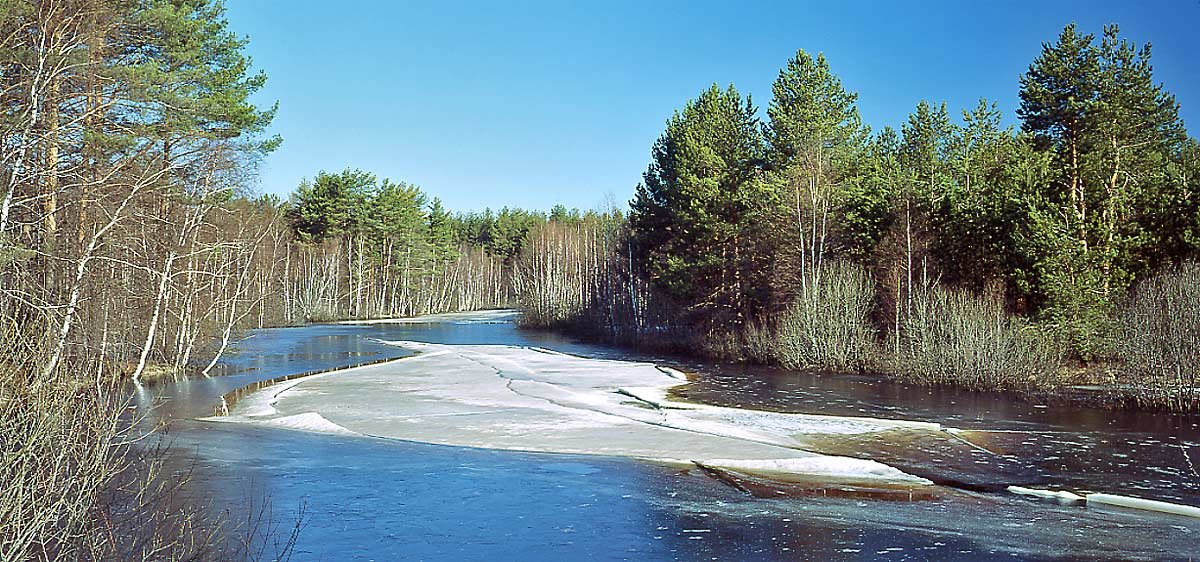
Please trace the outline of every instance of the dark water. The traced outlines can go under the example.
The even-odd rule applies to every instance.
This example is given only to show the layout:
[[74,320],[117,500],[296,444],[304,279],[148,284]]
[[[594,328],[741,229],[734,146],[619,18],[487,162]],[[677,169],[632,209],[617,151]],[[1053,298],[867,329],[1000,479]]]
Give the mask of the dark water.
[[864,377],[831,377],[671,361],[698,373],[698,380],[680,393],[688,399],[782,411],[859,415],[934,421],[969,430],[966,441],[953,438],[832,440],[819,447],[827,452],[874,458],[949,485],[929,498],[881,499],[829,490],[739,490],[697,471],[682,471],[627,459],[515,453],[314,434],[192,420],[210,414],[222,393],[265,378],[403,355],[401,349],[373,341],[404,339],[440,343],[533,345],[581,355],[646,359],[620,350],[582,344],[544,333],[522,331],[507,323],[325,325],[255,331],[223,364],[224,375],[142,391],[138,396],[142,411],[153,409],[152,419],[169,419],[176,460],[193,471],[187,492],[194,498],[235,513],[266,495],[278,519],[285,524],[304,506],[304,526],[293,560],[924,560],[1191,559],[1200,556],[1200,520],[1139,512],[1087,508],[1022,498],[1002,491],[1009,484],[1114,492],[1200,505],[1200,481],[1187,459],[1200,463],[1200,431],[1195,418],[1152,414],[1123,414],[1084,408],[1040,407],[998,395],[912,388]]

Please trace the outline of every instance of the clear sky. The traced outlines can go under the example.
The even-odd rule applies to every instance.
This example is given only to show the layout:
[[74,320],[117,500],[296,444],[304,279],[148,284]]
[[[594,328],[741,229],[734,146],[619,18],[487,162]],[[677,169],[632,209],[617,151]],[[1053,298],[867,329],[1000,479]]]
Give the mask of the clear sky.
[[284,137],[284,145],[264,162],[259,190],[286,196],[302,178],[351,166],[418,185],[456,211],[511,206],[546,209],[557,203],[586,209],[596,207],[608,196],[627,202],[647,164],[651,145],[672,112],[713,82],[751,93],[760,109],[770,100],[770,85],[780,68],[797,49],[825,53],[846,87],[857,92],[864,121],[876,129],[901,123],[920,100],[947,101],[955,113],[985,96],[998,102],[1009,123],[1016,123],[1018,77],[1047,42],[1071,21],[1098,35],[1106,22],[1118,22],[1126,38],[1152,43],[1156,76],[1180,100],[1184,120],[1195,137],[1200,124],[1200,0],[1085,2],[774,2],[692,1],[673,3],[642,1],[435,2],[330,0],[227,0],[231,27],[251,39],[249,53],[270,78],[258,100],[281,103],[273,130]]

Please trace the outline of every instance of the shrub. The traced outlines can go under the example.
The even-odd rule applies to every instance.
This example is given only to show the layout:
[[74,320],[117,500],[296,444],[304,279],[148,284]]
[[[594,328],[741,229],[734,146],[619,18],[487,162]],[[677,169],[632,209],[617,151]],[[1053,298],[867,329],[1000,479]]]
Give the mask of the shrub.
[[181,474],[166,469],[166,449],[146,444],[125,444],[138,439],[129,420],[123,419],[124,401],[114,397],[122,393],[93,384],[54,380],[31,385],[5,371],[0,377],[0,560],[76,561],[109,560],[151,561],[283,560],[291,555],[296,535],[276,526],[267,507],[259,510],[249,505],[245,524],[208,511],[206,507],[182,498]]
[[868,320],[873,294],[873,285],[870,277],[862,267],[848,263],[836,262],[823,267],[798,294],[797,298],[775,322],[752,327],[746,333],[747,354],[754,360],[775,363],[785,368],[826,369],[841,371],[853,371],[865,368],[874,349],[874,332]]
[[977,389],[1020,388],[1052,385],[1061,362],[1059,347],[1041,336],[1028,324],[1007,314],[999,298],[982,296],[969,292],[943,289],[934,284],[915,291],[911,309],[902,320],[899,334],[893,335],[891,369],[899,376],[924,384],[952,384]]
[[1200,263],[1189,262],[1143,281],[1136,286],[1118,316],[1120,338],[1116,346],[1121,365],[1119,372],[1120,383],[1134,390],[1137,400],[1143,405],[1186,411],[1200,411],[1200,395],[1196,389],[1200,372]]

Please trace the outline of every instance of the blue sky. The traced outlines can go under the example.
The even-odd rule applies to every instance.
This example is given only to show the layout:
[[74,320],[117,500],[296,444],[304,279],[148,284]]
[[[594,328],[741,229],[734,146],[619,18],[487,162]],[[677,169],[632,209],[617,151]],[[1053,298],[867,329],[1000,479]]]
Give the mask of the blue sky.
[[770,85],[782,65],[799,49],[825,53],[846,87],[858,92],[860,112],[871,127],[898,126],[921,99],[948,102],[955,113],[983,96],[998,102],[1007,122],[1016,123],[1018,80],[1042,46],[1071,21],[1098,35],[1106,22],[1118,22],[1125,36],[1139,43],[1152,42],[1156,77],[1180,100],[1184,119],[1194,136],[1200,128],[1200,0],[1098,2],[931,2],[915,3],[821,2],[575,2],[569,1],[499,2],[320,0],[227,0],[232,29],[250,37],[249,55],[270,77],[258,100],[281,103],[273,129],[284,137],[284,145],[263,163],[259,191],[286,195],[306,176],[353,167],[418,185],[456,211],[511,206],[546,209],[557,203],[586,209],[597,207],[608,197],[627,202],[647,163],[650,147],[673,110],[714,82],[750,93],[760,109],[770,100]]

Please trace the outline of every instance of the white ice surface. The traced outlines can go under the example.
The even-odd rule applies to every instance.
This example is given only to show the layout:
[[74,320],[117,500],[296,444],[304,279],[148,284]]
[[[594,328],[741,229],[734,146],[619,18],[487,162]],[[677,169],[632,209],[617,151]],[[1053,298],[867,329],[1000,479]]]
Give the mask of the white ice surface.
[[911,481],[913,477],[885,464],[871,460],[830,456],[815,456],[804,458],[754,460],[732,459],[713,459],[702,461],[705,465],[740,471],[758,473],[802,474],[813,476],[826,476],[866,480]]
[[351,432],[365,435],[451,445],[528,451],[626,456],[654,460],[677,459],[746,472],[804,475],[831,481],[868,481],[920,486],[931,482],[872,460],[820,455],[803,449],[807,438],[901,430],[931,432],[942,430],[937,424],[868,418],[788,414],[676,402],[666,392],[686,382],[678,372],[646,363],[590,359],[522,347],[388,342],[420,353],[394,361],[301,378],[267,387],[244,397],[223,420],[336,433]]
[[1196,518],[1200,518],[1200,507],[1172,503],[1127,496],[1103,493],[1091,493],[1086,495],[1086,501],[1088,505],[1099,505],[1120,507],[1130,509],[1144,510]]
[[1069,503],[1084,502],[1084,497],[1069,491],[1055,491],[1017,486],[1009,486],[1007,490],[1013,493],[1033,497],[1053,499]]
[[261,423],[276,427],[316,432],[346,434],[355,433],[329,421],[318,413],[312,412],[265,419]]

